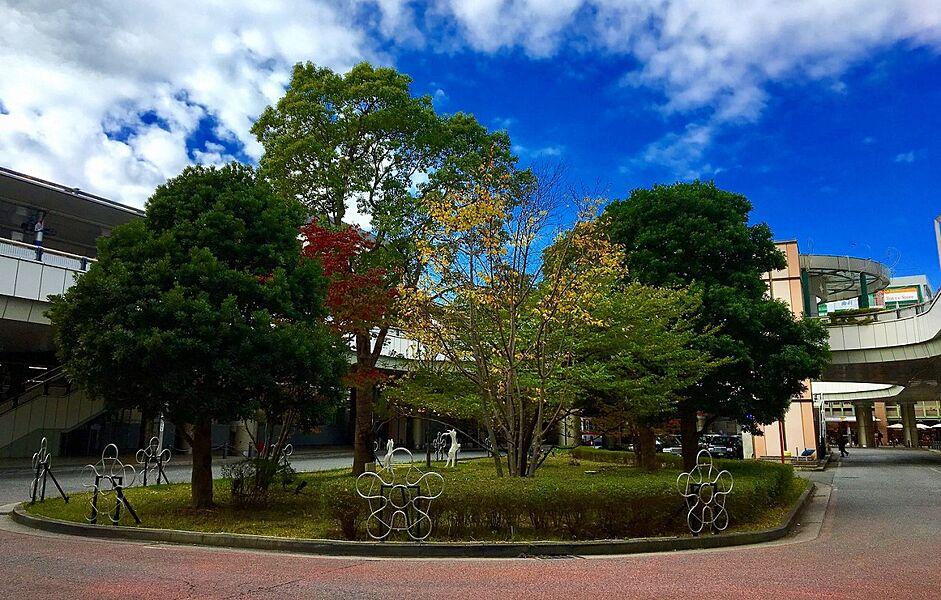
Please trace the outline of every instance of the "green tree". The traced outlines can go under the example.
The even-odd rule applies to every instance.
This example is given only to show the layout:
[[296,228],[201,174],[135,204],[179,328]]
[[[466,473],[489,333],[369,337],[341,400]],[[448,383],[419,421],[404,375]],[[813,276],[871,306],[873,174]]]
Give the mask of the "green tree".
[[[533,476],[538,468],[542,449],[569,408],[565,398],[551,392],[552,383],[567,362],[565,351],[571,333],[590,317],[587,307],[601,290],[598,281],[609,281],[620,270],[619,254],[594,221],[595,209],[586,205],[567,232],[557,237],[561,203],[558,172],[536,177],[530,172],[493,168],[497,161],[488,161],[479,167],[481,175],[472,187],[445,194],[429,194],[425,199],[428,216],[418,249],[427,272],[413,294],[403,294],[403,329],[418,342],[430,361],[443,360],[451,369],[439,373],[463,378],[476,391],[475,414],[479,414],[493,447],[505,445],[509,476]],[[502,475],[502,464],[495,458],[498,475]]]
[[[212,506],[211,421],[245,418],[264,408],[271,416],[306,425],[314,423],[338,393],[338,379],[344,367],[341,348],[325,328],[323,304],[324,282],[317,262],[301,258],[297,230],[304,221],[304,210],[297,202],[279,196],[248,167],[232,164],[221,169],[191,167],[156,190],[147,204],[145,218],[115,229],[110,237],[99,239],[98,260],[64,295],[53,299],[50,311],[58,353],[68,372],[93,395],[104,398],[111,407],[137,407],[150,414],[162,413],[172,420],[193,446],[192,492],[194,507]],[[192,436],[182,425],[192,423]]]
[[[421,200],[425,194],[461,188],[479,174],[477,168],[491,147],[503,148],[503,160],[510,161],[509,142],[504,134],[490,134],[469,115],[458,114],[445,118],[436,115],[429,96],[413,97],[410,91],[411,78],[392,69],[360,64],[344,75],[307,63],[296,64],[288,90],[275,106],[268,106],[251,129],[265,150],[261,163],[263,173],[283,196],[299,199],[322,224],[337,231],[345,230],[352,209],[370,218],[370,245],[349,262],[350,277],[383,271],[383,285],[389,290],[414,288],[422,271],[414,242],[426,216]],[[353,384],[355,430],[353,472],[360,473],[373,458],[372,435],[373,410],[383,375],[375,368],[395,314],[391,307],[372,321],[357,320],[343,331],[355,354],[349,379]]]
[[686,290],[654,288],[636,283],[612,286],[608,293],[599,297],[589,309],[592,319],[573,338],[570,364],[559,377],[559,391],[572,397],[583,415],[593,417],[619,431],[629,425],[636,433],[634,445],[640,467],[651,470],[656,469],[654,426],[663,422],[675,412],[683,392],[699,382],[721,364],[702,349],[715,330],[697,331],[695,318],[702,306],[701,297]]
[[705,338],[701,348],[726,363],[684,392],[678,407],[683,437],[684,465],[692,467],[698,445],[697,411],[702,411],[712,419],[721,416],[732,418],[750,430],[783,417],[793,396],[803,391],[805,379],[819,377],[829,359],[826,330],[813,319],[795,319],[785,303],[768,298],[763,274],[786,266],[784,255],[774,246],[770,229],[764,224],[748,225],[751,203],[743,196],[718,189],[712,182],[694,182],[634,190],[626,200],[613,202],[606,208],[612,240],[625,246],[624,270],[627,280],[660,287],[686,286],[702,295],[703,307],[698,321],[701,330],[712,326],[718,329],[716,336]]

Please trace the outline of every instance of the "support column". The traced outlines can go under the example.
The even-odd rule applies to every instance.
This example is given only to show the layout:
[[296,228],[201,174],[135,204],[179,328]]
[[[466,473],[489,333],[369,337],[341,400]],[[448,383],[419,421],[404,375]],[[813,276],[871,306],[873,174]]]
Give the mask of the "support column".
[[257,437],[258,423],[254,420],[248,420],[246,421],[238,421],[231,423],[234,430],[232,449],[232,453],[243,456],[250,456],[249,450],[253,444],[252,439]]
[[869,308],[868,287],[866,279],[866,275],[864,273],[860,273],[859,277],[860,285],[859,308],[863,309],[865,308]]
[[902,419],[905,447],[914,448],[918,447],[918,431],[916,425],[915,408],[913,403],[899,403]]
[[[180,453],[187,454],[191,454],[192,450],[191,446],[183,435],[179,431],[176,437],[175,444]],[[187,424],[183,425],[184,430],[192,437],[194,429],[192,424]]]
[[874,429],[873,408],[871,404],[865,403],[854,404],[854,410],[856,418],[857,429],[857,433],[860,446],[865,448],[874,447]]
[[817,317],[817,313],[816,306],[812,304],[810,290],[809,275],[806,269],[802,269],[800,273],[801,275],[801,285],[803,308],[805,318]]
[[874,415],[878,420],[875,424],[875,430],[881,433],[882,437],[881,440],[883,445],[888,445],[888,431],[887,427],[888,423],[886,407],[886,402],[874,402]]
[[423,446],[424,434],[423,430],[424,426],[424,420],[418,417],[409,417],[412,423],[412,434],[411,447],[417,450]]

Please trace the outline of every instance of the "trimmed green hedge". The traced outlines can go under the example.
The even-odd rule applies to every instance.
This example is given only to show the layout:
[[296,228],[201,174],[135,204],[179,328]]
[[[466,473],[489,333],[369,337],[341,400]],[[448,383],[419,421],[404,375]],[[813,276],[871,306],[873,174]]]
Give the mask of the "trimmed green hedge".
[[[686,533],[685,506],[676,488],[677,468],[647,473],[632,468],[602,463],[573,465],[565,458],[546,462],[534,478],[495,478],[491,463],[463,464],[456,469],[442,470],[445,480],[444,493],[432,503],[433,532],[431,539],[599,539],[641,537]],[[729,469],[735,478],[735,486],[727,501],[732,526],[759,522],[770,508],[782,506],[793,499],[796,488],[792,467],[775,464],[738,461],[717,461],[720,467]],[[367,502],[355,500],[355,478],[341,478],[324,487],[324,502],[344,536],[350,539],[365,539],[364,520],[368,515]],[[613,462],[626,460],[619,452],[587,449],[591,453]],[[574,453],[587,461],[582,451]]]
[[[430,506],[434,529],[430,540],[557,540],[627,538],[687,533],[685,505],[676,488],[679,456],[662,455],[675,465],[649,474],[623,463],[631,453],[584,448],[568,455],[550,457],[533,478],[496,478],[492,460],[471,460],[452,468],[436,468],[444,477],[444,492]],[[340,470],[299,474],[298,479],[308,484],[297,494],[294,487],[275,486],[262,504],[248,506],[231,498],[231,480],[214,481],[217,506],[210,510],[190,509],[190,485],[183,483],[126,490],[129,498],[144,521],[143,527],[331,539],[368,539],[363,526],[368,513],[367,503],[356,495],[354,477]],[[794,478],[790,465],[729,460],[716,462],[718,467],[730,469],[736,480],[727,504],[732,528],[757,529],[775,525],[801,492],[805,481]],[[29,512],[84,523],[90,509],[90,494],[76,494],[67,505],[59,497],[28,507]],[[124,510],[121,524],[135,526]],[[105,503],[108,511],[113,507],[113,498]]]
[[[636,465],[636,453],[629,451],[619,451],[609,450],[587,446],[577,446],[570,451],[571,455],[577,459],[598,462],[620,464],[631,466]],[[679,468],[682,464],[682,456],[668,453],[658,453],[657,456],[661,462],[661,467],[672,468]]]

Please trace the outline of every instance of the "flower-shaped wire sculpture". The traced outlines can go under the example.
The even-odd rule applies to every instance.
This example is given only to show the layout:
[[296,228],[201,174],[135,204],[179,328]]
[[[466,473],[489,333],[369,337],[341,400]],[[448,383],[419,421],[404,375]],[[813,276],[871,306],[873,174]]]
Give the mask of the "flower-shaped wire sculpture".
[[160,443],[157,436],[151,438],[147,446],[137,451],[135,458],[138,463],[142,477],[142,485],[146,487],[148,484],[148,474],[156,473],[156,484],[160,484],[162,478],[165,483],[169,483],[168,479],[164,470],[164,465],[168,464],[171,458],[171,452],[169,448],[160,449]]
[[687,522],[692,534],[697,537],[707,525],[715,533],[725,530],[729,523],[729,515],[725,505],[727,497],[734,485],[733,476],[726,470],[720,470],[713,466],[712,455],[705,449],[697,453],[696,466],[689,472],[680,474],[677,479],[678,492],[684,497],[687,509]]
[[43,437],[41,441],[39,450],[32,455],[32,467],[35,474],[34,478],[29,485],[29,494],[31,499],[30,503],[32,504],[36,502],[37,493],[40,493],[40,501],[44,501],[46,488],[47,478],[51,477],[60,494],[68,504],[69,499],[58,482],[51,469],[51,455],[48,451],[48,445],[47,438]]
[[437,433],[433,442],[432,443],[432,448],[435,454],[435,460],[440,461],[444,460],[446,453],[446,448],[449,446],[450,436],[443,432]]
[[[356,490],[359,496],[368,501],[370,511],[366,523],[366,531],[371,538],[384,541],[392,532],[405,532],[413,541],[423,541],[430,535],[432,528],[430,513],[431,502],[443,493],[444,478],[436,472],[423,472],[415,466],[411,452],[403,448],[395,448],[387,464],[377,472],[367,471],[359,476],[356,483]],[[397,473],[395,455],[407,456],[407,461],[399,461]]]
[[103,451],[101,459],[98,463],[86,465],[83,469],[83,476],[93,480],[93,483],[82,484],[84,487],[93,489],[91,504],[91,514],[88,519],[90,523],[97,523],[99,512],[99,497],[107,498],[113,494],[115,504],[114,513],[109,515],[113,525],[117,525],[120,520],[121,505],[125,506],[137,523],[141,523],[140,519],[124,494],[124,489],[131,487],[136,479],[137,473],[134,467],[123,463],[119,458],[119,452],[117,446],[113,443],[107,445]]

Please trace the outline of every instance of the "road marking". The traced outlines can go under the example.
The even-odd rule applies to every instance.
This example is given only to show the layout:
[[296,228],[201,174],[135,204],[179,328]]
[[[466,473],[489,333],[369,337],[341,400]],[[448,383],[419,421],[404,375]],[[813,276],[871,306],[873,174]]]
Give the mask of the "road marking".
[[939,468],[931,467],[926,467],[930,470],[941,475],[941,470],[937,469]]

